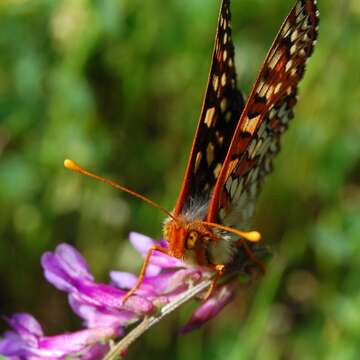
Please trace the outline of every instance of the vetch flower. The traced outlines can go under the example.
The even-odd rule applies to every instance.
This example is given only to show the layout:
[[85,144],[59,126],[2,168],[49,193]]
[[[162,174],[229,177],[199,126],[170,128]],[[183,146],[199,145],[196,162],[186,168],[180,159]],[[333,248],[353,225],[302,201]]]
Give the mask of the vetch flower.
[[102,344],[103,339],[116,336],[111,328],[86,329],[81,331],[48,337],[44,336],[41,326],[31,315],[24,313],[20,313],[14,315],[7,320],[13,331],[7,331],[0,343],[0,354],[6,356],[10,359],[29,359],[33,360],[42,359],[63,359],[70,354],[80,358],[95,359],[100,358],[107,352],[108,348],[107,344]]
[[[159,311],[176,300],[194,286],[210,278],[213,274],[208,269],[195,266],[190,266],[177,259],[160,252],[154,251],[141,286],[134,295],[123,301],[124,296],[136,283],[138,278],[133,273],[114,271],[110,272],[111,284],[96,283],[85,260],[76,249],[67,244],[61,244],[52,252],[46,252],[42,257],[41,262],[46,279],[58,289],[67,293],[70,307],[83,321],[84,330],[52,336],[45,336],[40,325],[31,315],[23,313],[15,314],[7,320],[13,331],[7,331],[0,340],[0,354],[4,355],[11,359],[64,359],[69,356],[73,358],[90,359],[100,359],[109,349],[109,341],[123,336],[128,326],[137,322],[146,317],[151,317],[155,319]],[[232,274],[230,280],[218,286],[209,299],[202,303],[194,313],[189,322],[181,328],[183,333],[198,327],[218,314],[224,306],[230,302],[240,284]],[[130,242],[139,253],[144,257],[147,251],[155,242],[142,234],[130,233]],[[161,247],[166,247],[166,242],[160,242]]]

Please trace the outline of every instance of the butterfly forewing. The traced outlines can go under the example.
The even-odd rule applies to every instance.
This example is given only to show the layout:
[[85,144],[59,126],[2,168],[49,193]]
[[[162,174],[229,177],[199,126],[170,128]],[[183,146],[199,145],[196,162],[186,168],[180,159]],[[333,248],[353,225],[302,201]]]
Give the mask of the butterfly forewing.
[[240,115],[244,105],[243,97],[236,87],[236,76],[234,60],[234,49],[232,41],[230,6],[230,0],[223,0],[218,20],[217,29],[210,72],[202,109],[192,149],[182,187],[175,209],[175,216],[187,209],[195,199],[208,200],[218,178]]
[[316,7],[316,0],[298,0],[289,14],[281,28],[267,56],[240,118],[229,148],[228,152],[216,184],[209,208],[208,215],[208,221],[224,223],[231,226],[240,225],[244,226],[252,213],[257,194],[265,175],[271,171],[273,157],[278,152],[280,136],[287,128],[289,120],[294,116],[292,110],[297,100],[297,86],[303,75],[306,61],[312,53],[317,35],[318,19],[318,11]]

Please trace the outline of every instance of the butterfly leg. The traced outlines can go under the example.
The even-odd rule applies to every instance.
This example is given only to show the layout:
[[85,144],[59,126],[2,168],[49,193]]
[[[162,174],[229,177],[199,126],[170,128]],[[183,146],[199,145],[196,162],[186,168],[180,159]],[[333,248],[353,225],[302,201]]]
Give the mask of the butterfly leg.
[[215,268],[216,273],[205,296],[204,299],[204,301],[208,300],[213,293],[216,287],[218,281],[221,276],[224,272],[225,268],[225,265],[221,264],[217,264],[219,265],[215,265],[214,270]]
[[255,256],[253,252],[249,247],[245,239],[239,239],[239,244],[243,246],[245,251],[245,252],[252,262],[256,265],[263,275],[265,274],[266,270],[265,265]]
[[139,275],[138,280],[135,286],[130,290],[128,292],[124,297],[123,299],[124,303],[128,298],[134,294],[136,290],[140,287],[143,281],[150,259],[154,250],[167,254],[167,250],[157,245],[152,245],[147,252],[143,264],[141,271]]

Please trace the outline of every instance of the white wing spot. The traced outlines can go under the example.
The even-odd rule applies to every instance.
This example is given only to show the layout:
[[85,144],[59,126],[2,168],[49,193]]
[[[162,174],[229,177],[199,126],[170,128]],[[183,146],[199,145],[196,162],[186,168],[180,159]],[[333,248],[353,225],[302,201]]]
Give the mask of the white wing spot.
[[273,107],[270,111],[269,116],[270,121],[277,113],[277,112]]
[[287,105],[285,102],[281,107],[278,112],[278,116],[281,118],[282,117],[287,113]]
[[264,82],[262,79],[257,89],[257,91],[260,97],[262,97],[266,96],[267,93],[269,88],[269,85],[265,83]]
[[269,63],[269,67],[272,69],[274,69],[278,62],[282,54],[281,51],[277,50],[274,55],[271,59]]
[[284,27],[282,33],[282,37],[286,37],[287,34],[290,28],[290,23],[287,21],[284,25]]
[[264,165],[265,170],[267,173],[271,171],[271,160],[272,159],[268,158],[266,160],[265,158]]
[[305,42],[309,42],[310,40],[310,36],[309,38],[308,33],[305,33],[303,36],[303,41]]
[[225,33],[223,39],[223,44],[226,45],[228,38],[228,36],[226,32]]
[[249,192],[251,197],[254,197],[256,195],[257,191],[257,183],[253,183],[250,188],[250,191]]
[[297,17],[299,14],[302,10],[302,6],[301,2],[298,2],[296,6],[296,11],[295,9],[296,15]]
[[253,149],[253,150],[250,154],[250,159],[252,159],[256,157],[257,155],[261,154],[262,150],[262,148],[264,141],[261,139],[259,139],[256,145]]
[[306,31],[309,27],[308,18],[306,18],[306,22],[305,20],[301,26],[301,30]]
[[262,137],[263,134],[267,127],[267,126],[266,122],[263,122],[260,127],[257,133],[257,134],[259,138]]
[[273,141],[270,145],[270,150],[275,153],[278,149],[278,145],[277,142]]
[[275,88],[274,93],[276,94],[281,90],[282,84],[281,82],[277,84]]
[[225,184],[226,189],[229,194],[230,192],[232,181],[231,177],[230,177]]
[[298,31],[295,29],[291,35],[290,40],[292,41],[290,42],[295,42],[296,38],[297,40],[298,35]]
[[305,16],[302,12],[301,15],[300,13],[296,19],[296,23],[299,24],[305,17]]
[[234,178],[236,179],[233,179],[231,186],[230,193],[230,197],[233,199],[234,196],[238,185],[238,178]]
[[296,51],[297,48],[295,44],[291,46],[290,51],[290,55],[294,55]]
[[285,70],[287,73],[292,66],[293,62],[291,59],[286,63]]
[[226,49],[223,53],[223,61],[225,62],[227,58],[227,53]]
[[241,178],[240,183],[239,183],[236,191],[233,197],[233,201],[237,202],[238,201],[243,189],[243,186],[244,178]]
[[284,115],[284,116],[280,118],[282,124],[285,124],[289,122],[289,117],[286,115]]
[[226,212],[224,208],[221,208],[219,211],[219,214],[220,218],[223,218],[221,219],[225,218],[226,214]]
[[248,153],[251,154],[252,154],[256,144],[257,140],[255,139],[253,139],[248,149]]

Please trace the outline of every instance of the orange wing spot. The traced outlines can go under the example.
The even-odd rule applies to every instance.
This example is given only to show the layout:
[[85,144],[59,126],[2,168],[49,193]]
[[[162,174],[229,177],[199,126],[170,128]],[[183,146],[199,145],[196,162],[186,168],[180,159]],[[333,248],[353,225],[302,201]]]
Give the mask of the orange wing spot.
[[211,107],[213,108],[208,109],[206,113],[205,119],[204,121],[208,128],[212,127],[214,124],[214,120],[215,120],[214,116],[215,112],[215,107]]
[[248,161],[242,161],[237,169],[236,175],[239,177],[243,176],[246,173],[253,167],[256,162],[257,161],[252,160]]
[[275,68],[276,71],[281,72],[283,69],[286,63],[286,61],[285,57],[282,57],[277,63],[276,67]]
[[221,132],[217,131],[216,130],[215,136],[216,134],[216,139],[219,145],[221,146],[223,144],[224,140],[224,136],[219,133]]
[[227,99],[225,98],[224,97],[221,101],[220,106],[221,111],[223,114],[226,110],[227,106]]
[[215,178],[218,178],[219,175],[222,167],[222,164],[220,163],[218,163],[215,168],[213,172]]
[[209,165],[213,162],[214,158],[214,149],[215,149],[214,145],[210,142],[209,142],[206,152],[206,157],[208,165]]
[[237,158],[233,160],[229,163],[229,166],[227,170],[226,178],[228,178],[228,177],[235,169],[239,162],[239,159]]
[[269,128],[272,129],[276,129],[280,124],[280,122],[278,118],[276,117],[274,117],[270,122],[268,125]]
[[222,75],[221,80],[221,84],[223,88],[226,84],[227,78],[225,71]]
[[251,119],[247,117],[246,121],[243,127],[243,131],[245,132],[249,132],[252,135],[255,131],[259,122],[260,122],[262,116],[261,114],[253,118],[251,118]]
[[231,120],[232,116],[232,115],[231,111],[227,111],[227,112],[225,116],[225,121],[228,122]]
[[251,141],[253,139],[250,137],[246,138],[242,138],[240,137],[238,141],[236,150],[236,154],[241,154],[246,148]]
[[196,173],[198,169],[200,162],[202,158],[202,153],[199,151],[196,156],[195,163],[194,172]]

